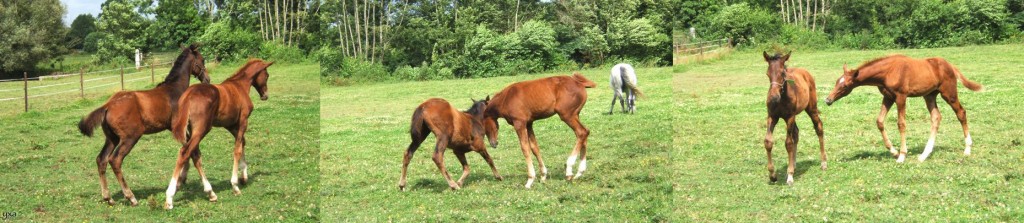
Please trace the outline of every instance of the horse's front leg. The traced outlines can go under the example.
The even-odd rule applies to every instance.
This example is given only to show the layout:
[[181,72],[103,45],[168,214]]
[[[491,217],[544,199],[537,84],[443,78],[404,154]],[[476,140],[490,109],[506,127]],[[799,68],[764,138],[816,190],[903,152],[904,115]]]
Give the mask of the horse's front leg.
[[767,119],[767,132],[765,137],[764,144],[766,150],[767,156],[767,166],[769,177],[770,182],[776,182],[777,180],[775,169],[772,158],[772,150],[774,145],[773,132],[775,127],[778,123],[778,118],[769,116]]
[[513,127],[514,127],[519,139],[521,149],[525,158],[526,163],[527,167],[527,173],[528,179],[524,186],[527,188],[531,188],[536,176],[536,172],[533,166],[531,155],[532,151],[528,131],[526,127],[526,122],[521,121],[517,121],[513,123]]
[[880,90],[883,94],[883,99],[882,106],[880,112],[876,121],[877,126],[882,136],[882,140],[883,140],[886,147],[894,157],[898,157],[898,152],[893,146],[889,138],[888,138],[884,123],[887,113],[895,102],[895,96],[888,94],[880,87]]
[[901,146],[900,150],[898,155],[897,162],[900,163],[904,162],[907,153],[906,134],[906,123],[905,119],[906,111],[906,101],[907,97],[905,95],[901,95],[896,97],[896,104],[898,112],[898,126],[900,134]]
[[470,172],[470,168],[466,158],[465,155],[466,152],[454,151],[454,152],[460,163],[463,169],[463,172],[457,182],[460,187],[464,185],[464,181]]
[[799,130],[797,125],[795,121],[795,115],[786,119],[787,129],[787,134],[786,147],[788,156],[787,179],[787,184],[792,185],[794,181],[794,176],[795,172],[797,148],[799,139]]
[[934,94],[924,96],[926,104],[931,116],[931,129],[929,139],[923,151],[919,156],[919,161],[925,161],[929,157],[930,153],[932,153],[938,128],[941,121],[941,116],[937,108],[936,99],[938,92],[932,93]]

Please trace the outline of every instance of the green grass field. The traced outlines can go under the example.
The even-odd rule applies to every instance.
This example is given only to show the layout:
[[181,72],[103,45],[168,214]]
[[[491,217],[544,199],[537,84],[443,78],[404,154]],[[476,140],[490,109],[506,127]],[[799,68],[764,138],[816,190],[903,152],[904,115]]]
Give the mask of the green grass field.
[[[674,119],[674,148],[672,161],[674,192],[673,217],[679,221],[773,222],[778,221],[852,221],[883,222],[926,221],[1018,221],[1023,218],[1024,170],[1020,164],[1024,159],[1021,148],[1022,136],[1021,115],[1024,81],[1020,73],[1024,68],[1024,54],[1018,44],[951,48],[907,50],[822,52],[794,52],[787,66],[806,68],[815,77],[825,132],[826,150],[830,158],[828,171],[820,171],[816,136],[807,115],[798,116],[801,138],[798,151],[796,180],[793,186],[785,186],[786,155],[784,122],[776,128],[773,155],[781,182],[769,184],[765,167],[767,162],[763,142],[766,130],[765,100],[769,84],[765,74],[767,66],[759,52],[737,52],[720,59],[677,68],[672,81],[674,101],[670,109]],[[926,162],[916,161],[927,140],[930,122],[923,98],[910,98],[907,105],[908,162],[899,165],[885,148],[875,124],[882,98],[875,87],[861,87],[829,107],[822,102],[832,89],[844,63],[853,68],[868,60],[898,52],[913,57],[944,57],[959,68],[967,78],[985,85],[983,91],[973,93],[960,85],[959,96],[967,112],[974,144],[971,156],[963,156],[964,145],[961,127],[950,107],[940,100],[938,106],[943,117],[937,138],[935,151]],[[895,106],[885,121],[889,136],[897,147],[899,142]]]
[[[526,173],[525,161],[512,127],[499,119],[499,148],[488,149],[505,181],[495,181],[485,161],[476,154],[467,155],[472,171],[461,190],[451,191],[431,159],[435,140],[432,133],[416,153],[409,167],[407,192],[400,192],[397,186],[400,175],[402,156],[410,141],[409,124],[414,109],[427,98],[442,97],[461,110],[469,107],[471,98],[479,99],[494,93],[514,82],[556,75],[555,73],[478,79],[363,85],[344,87],[323,87],[321,94],[321,187],[323,219],[327,222],[348,221],[450,222],[504,221],[508,222],[573,221],[667,221],[671,211],[672,176],[669,171],[671,140],[671,73],[669,68],[639,69],[641,79],[639,86],[649,97],[639,99],[637,113],[633,115],[606,115],[613,94],[608,85],[608,73],[606,69],[584,71],[584,75],[598,83],[597,88],[588,89],[588,101],[581,113],[581,122],[590,129],[587,172],[582,178],[569,182],[564,179],[565,161],[575,141],[572,131],[556,117],[537,121],[535,127],[539,146],[550,173],[548,181],[535,183],[532,189],[525,189]],[[459,162],[449,150],[445,160],[449,171],[461,172]]]
[[[193,169],[190,174],[189,181],[175,197],[175,209],[171,211],[162,210],[164,195],[179,145],[167,132],[144,136],[125,160],[124,169],[126,179],[140,201],[136,208],[128,205],[111,171],[107,171],[113,198],[119,203],[111,207],[101,201],[95,158],[103,143],[102,135],[90,138],[81,135],[75,126],[82,117],[106,101],[107,96],[83,100],[71,99],[46,102],[61,105],[54,108],[1,117],[0,158],[0,168],[4,169],[0,183],[0,211],[17,214],[12,219],[49,222],[66,221],[134,221],[153,222],[176,221],[316,221],[319,217],[319,172],[316,165],[319,152],[316,133],[319,126],[319,67],[315,64],[278,64],[270,67],[269,100],[260,102],[256,93],[250,93],[255,105],[247,135],[247,158],[250,164],[251,183],[242,187],[242,196],[231,194],[230,183],[232,136],[225,130],[216,128],[205,139],[202,146],[204,166],[215,191],[220,197],[219,202],[209,202]],[[218,83],[236,71],[241,64],[225,64],[218,66],[208,66],[213,82]],[[165,69],[158,79],[166,75]]]

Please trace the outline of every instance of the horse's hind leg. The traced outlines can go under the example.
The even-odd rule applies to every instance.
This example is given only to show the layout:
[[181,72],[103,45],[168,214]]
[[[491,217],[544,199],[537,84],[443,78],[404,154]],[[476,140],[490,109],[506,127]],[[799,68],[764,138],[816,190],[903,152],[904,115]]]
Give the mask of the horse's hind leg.
[[399,187],[401,191],[405,191],[406,181],[406,175],[408,166],[415,152],[421,144],[425,139],[429,132],[421,135],[411,134],[412,141],[409,145],[403,157],[403,161],[401,175],[399,183]]
[[902,163],[905,159],[907,151],[906,138],[906,123],[905,119],[906,109],[906,102],[907,96],[897,96],[896,100],[896,104],[898,113],[898,125],[900,134],[901,146],[899,154],[897,159],[897,163]]
[[936,92],[925,96],[924,97],[927,107],[930,112],[931,118],[931,129],[929,139],[923,151],[920,155],[918,159],[923,162],[929,157],[930,153],[932,153],[935,142],[936,135],[940,124],[941,119],[941,115],[937,107],[936,102],[936,97],[939,92]]
[[166,192],[165,209],[173,209],[173,197],[176,192],[177,187],[175,186],[177,180],[187,163],[193,153],[193,151],[197,149],[201,141],[210,130],[210,126],[206,124],[193,122],[192,134],[187,143],[180,148],[171,176]]
[[[574,130],[577,140],[573,150],[567,160],[566,167],[566,176],[567,180],[570,180],[581,177],[587,166],[586,152],[587,146],[587,139],[590,132],[579,120],[578,115],[564,115],[560,116],[567,125]],[[575,175],[572,175],[572,167],[574,166],[577,159],[577,155],[579,156],[580,164]],[[577,112],[573,114],[578,114],[578,109]]]
[[614,105],[616,101],[616,100],[620,98],[620,93],[617,89],[613,94],[613,98],[611,102],[611,106],[608,114],[613,114],[614,109]]
[[479,153],[485,160],[491,168],[494,175],[496,179],[500,181],[504,179],[503,178],[498,172],[498,171],[495,166],[491,157],[487,151],[485,150],[481,150],[483,151],[479,151]]
[[773,162],[772,155],[772,151],[774,144],[773,133],[774,129],[778,123],[778,118],[769,116],[767,119],[767,132],[765,138],[764,145],[766,150],[768,163],[767,162],[767,167],[769,174],[769,178],[770,182],[776,182],[777,180],[775,169]]
[[122,188],[123,193],[125,197],[129,200],[132,206],[138,205],[138,202],[135,197],[125,180],[122,171],[122,166],[123,160],[128,154],[137,142],[139,138],[138,136],[128,136],[121,138],[120,142],[111,160],[109,160],[113,171]]
[[965,146],[964,155],[971,155],[971,147],[973,143],[971,136],[970,136],[966,111],[962,106],[957,97],[955,90],[949,95],[943,94],[942,98],[949,104],[956,114],[958,119],[962,126],[964,134],[965,140]]
[[820,153],[821,161],[821,169],[826,171],[827,167],[827,156],[825,151],[823,135],[824,134],[822,122],[820,118],[820,113],[817,109],[816,104],[812,104],[805,112],[809,115],[811,119],[813,124],[814,124],[815,132],[819,140]]
[[463,172],[461,176],[457,182],[460,187],[464,185],[464,181],[470,172],[470,168],[466,158],[465,155],[466,152],[462,151],[454,151],[455,154],[463,168]]
[[[234,194],[239,196],[241,193],[239,187],[239,177],[238,175],[241,158],[244,154],[245,138],[245,134],[247,127],[247,118],[242,118],[237,126],[230,127],[226,128],[235,138],[235,145],[233,153],[233,164],[232,175],[230,180]],[[248,114],[242,114],[241,118],[242,117],[248,117]]]
[[435,151],[432,158],[439,169],[442,175],[448,183],[450,188],[454,190],[461,189],[460,185],[453,181],[450,176],[444,164],[443,156],[448,144],[449,138],[448,136],[444,136],[440,134],[435,134],[437,141],[435,148]]
[[539,164],[541,172],[541,181],[545,181],[547,177],[548,171],[544,162],[534,133],[533,126],[533,121],[527,123],[527,129],[529,137],[529,142],[531,147],[532,153],[536,158]]
[[100,184],[101,194],[104,201],[110,205],[114,205],[114,201],[111,197],[108,187],[108,183],[106,177],[106,172],[107,166],[109,162],[110,154],[113,149],[115,145],[116,141],[114,141],[108,136],[105,140],[105,144],[99,153],[96,158],[98,173]]
[[[208,193],[210,202],[215,202],[218,198],[214,192],[211,185],[207,179],[203,167],[202,169],[201,154],[198,144],[191,154],[191,159],[194,166],[195,166],[203,184],[204,192]],[[186,172],[188,168],[183,168],[182,172]],[[183,166],[187,167],[187,165]]]

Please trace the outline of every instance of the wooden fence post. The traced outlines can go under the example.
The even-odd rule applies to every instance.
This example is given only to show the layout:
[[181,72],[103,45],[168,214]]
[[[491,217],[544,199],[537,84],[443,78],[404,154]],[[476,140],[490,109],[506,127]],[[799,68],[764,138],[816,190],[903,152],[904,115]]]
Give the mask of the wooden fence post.
[[84,68],[83,66],[80,70],[80,97],[84,99]]
[[25,72],[23,73],[24,91],[24,111],[27,112],[28,110],[29,105],[28,104],[28,91],[27,72]]
[[155,83],[155,70],[156,60],[154,57],[153,62],[150,66],[151,68],[151,84]]
[[121,85],[121,90],[123,91],[125,90],[124,85],[124,80],[123,65],[124,64],[120,65],[120,69]]

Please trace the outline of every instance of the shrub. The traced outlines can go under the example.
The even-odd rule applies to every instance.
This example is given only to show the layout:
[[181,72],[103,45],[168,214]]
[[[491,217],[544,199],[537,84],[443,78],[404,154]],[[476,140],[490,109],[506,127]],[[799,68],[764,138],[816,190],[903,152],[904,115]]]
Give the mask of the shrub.
[[94,53],[97,51],[97,47],[98,41],[99,41],[104,38],[106,38],[107,34],[102,32],[93,32],[88,34],[85,38],[83,42],[83,51],[90,53]]
[[729,37],[733,38],[734,44],[749,43],[757,44],[766,40],[772,39],[774,34],[778,32],[781,23],[775,15],[766,11],[752,8],[745,3],[740,3],[727,6],[723,8],[709,19],[707,27],[711,27],[709,31],[715,36],[722,38]]
[[259,51],[258,57],[267,60],[278,62],[292,63],[297,62],[302,62],[305,58],[304,53],[297,47],[292,47],[277,43],[268,41],[261,44]]
[[220,21],[209,25],[203,35],[199,38],[204,46],[200,51],[209,58],[213,58],[218,61],[225,60],[245,59],[245,58],[256,55],[258,48],[259,50],[261,39],[254,32],[250,32],[230,26],[228,22]]

